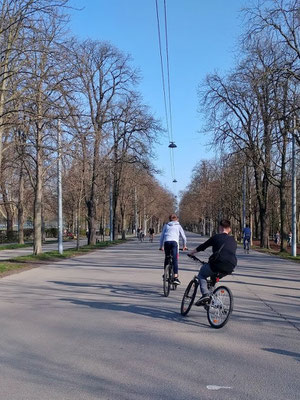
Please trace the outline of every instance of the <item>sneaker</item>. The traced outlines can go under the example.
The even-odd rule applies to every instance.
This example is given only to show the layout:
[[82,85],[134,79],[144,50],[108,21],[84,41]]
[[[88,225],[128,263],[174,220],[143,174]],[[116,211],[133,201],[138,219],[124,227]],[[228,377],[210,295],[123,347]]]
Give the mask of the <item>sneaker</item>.
[[197,306],[201,306],[207,303],[210,299],[210,295],[208,294],[204,294],[200,299],[199,298],[195,304]]
[[177,285],[180,285],[181,283],[179,279],[178,278],[177,276],[176,279],[175,277],[173,283]]

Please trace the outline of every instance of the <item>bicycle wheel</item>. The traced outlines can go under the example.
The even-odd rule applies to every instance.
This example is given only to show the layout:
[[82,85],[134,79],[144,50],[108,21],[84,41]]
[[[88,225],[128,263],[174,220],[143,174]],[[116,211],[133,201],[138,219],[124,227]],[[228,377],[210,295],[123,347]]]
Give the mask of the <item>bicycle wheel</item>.
[[164,271],[163,282],[163,286],[164,296],[167,297],[169,296],[170,288],[170,269],[171,269],[169,264],[165,266]]
[[181,315],[186,316],[189,312],[193,304],[196,295],[197,289],[199,284],[197,279],[193,278],[189,283],[186,289],[182,299],[181,306]]
[[232,293],[230,289],[224,286],[220,286],[214,290],[210,304],[208,304],[207,309],[207,317],[210,324],[213,328],[218,329],[223,327],[228,321],[233,309],[233,297]]
[[174,282],[174,273],[173,268],[169,263],[169,277],[170,285],[172,290],[176,290],[177,289],[177,285]]

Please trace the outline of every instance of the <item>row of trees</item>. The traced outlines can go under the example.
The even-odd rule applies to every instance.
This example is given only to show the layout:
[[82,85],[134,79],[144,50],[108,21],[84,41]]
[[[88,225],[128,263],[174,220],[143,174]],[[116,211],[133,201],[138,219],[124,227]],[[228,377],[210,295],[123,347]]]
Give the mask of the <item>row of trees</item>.
[[[240,240],[243,227],[243,217],[244,203],[246,208],[246,221],[250,224],[254,238],[260,238],[260,219],[259,204],[257,198],[255,179],[253,168],[249,166],[245,168],[244,160],[235,154],[230,156],[224,156],[218,159],[201,161],[194,168],[191,182],[182,196],[180,207],[180,218],[181,222],[188,230],[207,235],[211,235],[218,230],[218,222],[223,218],[230,218],[232,227],[233,235]],[[280,216],[280,200],[279,191],[276,186],[271,185],[268,206],[270,217],[270,228],[269,233],[272,238],[279,229],[281,221]],[[287,232],[291,232],[291,202],[288,200],[286,210]],[[298,211],[297,215],[298,241],[300,241],[299,233],[300,231],[300,214]],[[287,191],[287,197],[291,199],[291,186],[289,185]],[[289,169],[287,179],[291,181],[291,173]],[[300,196],[299,186],[297,196]]]
[[[74,231],[81,221],[87,221],[88,231],[88,242],[93,245],[96,241],[96,232],[106,227],[109,219],[109,210],[112,209],[114,238],[120,229],[124,234],[129,227],[136,228],[136,224],[143,224],[145,229],[148,221],[159,225],[164,213],[170,212],[174,205],[174,197],[153,178],[155,170],[151,162],[153,145],[162,131],[159,122],[154,118],[137,91],[137,85],[140,78],[137,70],[132,66],[131,59],[109,43],[89,40],[83,41],[67,37],[65,30],[67,20],[68,0],[3,0],[0,7],[0,160],[2,204],[1,209],[6,218],[8,237],[13,230],[14,217],[17,212],[20,244],[23,240],[23,228],[25,220],[32,215],[34,230],[34,254],[42,252],[42,228],[46,219],[56,214],[56,165],[58,152],[62,154],[63,167],[64,210],[70,229]],[[62,148],[58,149],[57,133],[61,135]]]
[[[290,229],[291,213],[290,203],[291,195],[291,144],[293,137],[298,146],[300,142],[298,129],[295,123],[299,115],[300,46],[299,39],[300,31],[299,4],[298,0],[274,0],[244,10],[248,29],[242,37],[238,59],[234,68],[231,72],[223,76],[217,73],[208,75],[199,89],[200,104],[207,121],[206,131],[213,134],[213,145],[231,156],[223,157],[219,167],[203,163],[196,168],[193,181],[183,197],[180,211],[186,215],[190,200],[198,190],[198,199],[202,202],[202,196],[214,205],[197,216],[213,219],[216,214],[230,215],[237,221],[241,231],[241,206],[243,173],[246,168],[248,183],[248,222],[255,220],[256,233],[262,247],[268,247],[271,228],[277,225],[276,229],[281,229],[282,249],[285,249],[287,234]],[[216,188],[215,195],[206,197],[205,183],[207,179]],[[204,176],[211,168],[218,177],[210,178]],[[278,206],[278,213],[273,210]]]

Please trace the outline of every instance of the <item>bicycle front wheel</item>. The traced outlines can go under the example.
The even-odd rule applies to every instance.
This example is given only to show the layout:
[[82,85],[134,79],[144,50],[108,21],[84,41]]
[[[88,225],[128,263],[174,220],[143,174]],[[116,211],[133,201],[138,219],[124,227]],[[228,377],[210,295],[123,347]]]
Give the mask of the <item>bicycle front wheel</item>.
[[213,328],[218,329],[223,327],[228,321],[233,309],[233,297],[232,293],[230,289],[224,286],[220,286],[214,290],[210,304],[207,307],[207,317],[210,324]]
[[187,287],[183,296],[181,304],[181,315],[186,316],[189,312],[193,304],[196,294],[198,286],[198,282],[195,278],[190,281],[190,282]]
[[170,267],[168,264],[164,269],[163,284],[163,289],[165,298],[166,297],[168,297],[170,292]]

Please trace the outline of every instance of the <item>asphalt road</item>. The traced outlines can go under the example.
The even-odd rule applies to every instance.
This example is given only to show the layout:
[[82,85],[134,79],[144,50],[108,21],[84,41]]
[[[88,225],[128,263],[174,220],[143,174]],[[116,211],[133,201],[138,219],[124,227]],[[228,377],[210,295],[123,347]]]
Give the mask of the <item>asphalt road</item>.
[[[0,325],[1,329],[0,352],[0,400],[134,400],[138,399],[165,400],[204,400],[208,399],[237,400],[298,400],[300,391],[299,368],[300,309],[299,305],[300,275],[299,265],[255,252],[245,255],[239,250],[239,265],[234,275],[224,278],[223,282],[231,288],[235,299],[235,306],[231,320],[223,329],[215,330],[209,327],[204,309],[193,307],[188,317],[180,316],[180,303],[185,287],[199,267],[184,256],[180,256],[182,286],[165,298],[162,293],[162,266],[163,253],[159,252],[157,240],[154,244],[130,242],[0,279]],[[189,249],[201,241],[199,237],[189,235]]]

